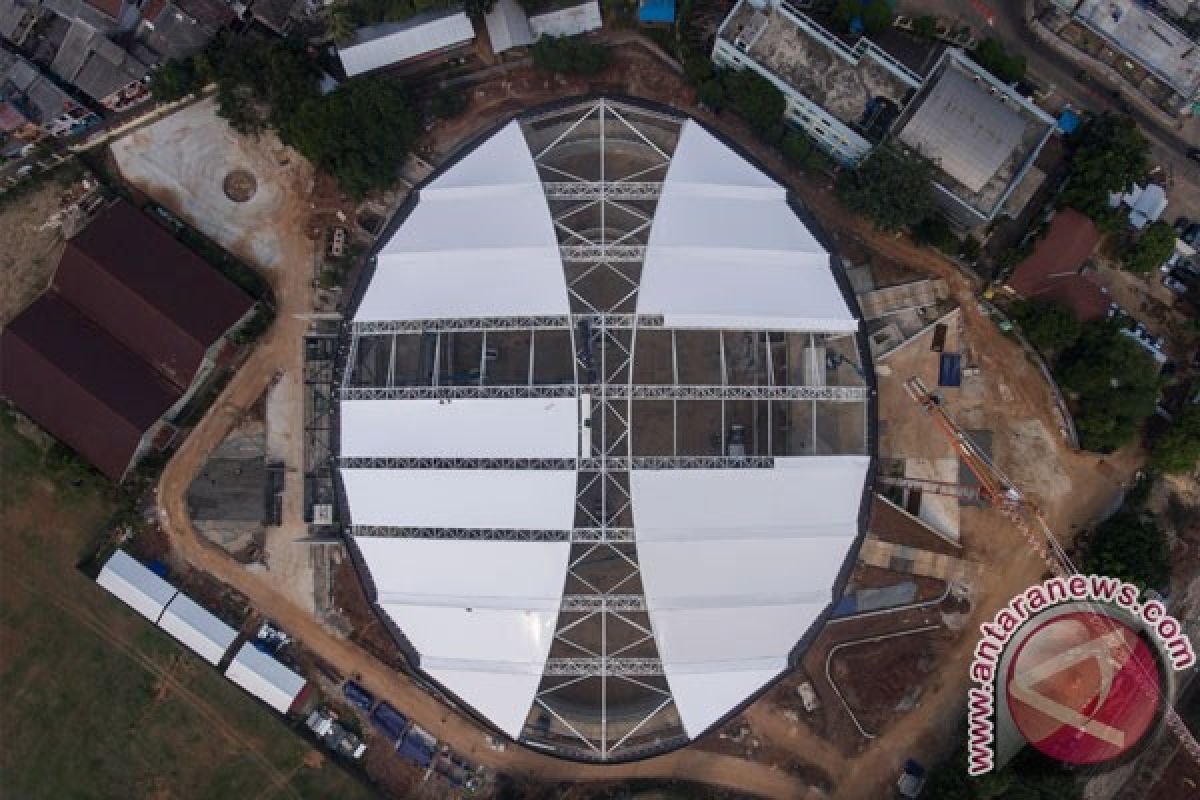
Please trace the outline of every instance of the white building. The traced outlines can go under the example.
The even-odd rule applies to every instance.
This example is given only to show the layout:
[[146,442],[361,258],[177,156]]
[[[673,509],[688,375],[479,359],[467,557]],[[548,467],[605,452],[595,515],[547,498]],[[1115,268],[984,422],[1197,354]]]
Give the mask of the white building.
[[157,623],[165,608],[178,593],[177,589],[131,556],[118,549],[113,554],[101,570],[97,578],[97,583],[150,621]]
[[252,642],[245,642],[225,672],[227,678],[280,713],[286,715],[304,691],[306,684],[305,679],[272,657],[258,650]]
[[870,453],[870,403],[857,320],[820,241],[789,205],[786,190],[692,120],[604,99],[512,121],[431,180],[379,253],[361,300],[351,312],[350,352],[340,398],[340,476],[350,520],[348,540],[375,602],[418,669],[501,731],[541,749],[590,760],[633,758],[684,743],[712,728],[784,671],[821,618],[856,550]]
[[535,39],[545,35],[560,37],[577,35],[601,28],[603,22],[598,0],[588,0],[580,4],[546,11],[529,17],[529,26]]
[[748,67],[778,86],[787,99],[786,119],[809,135],[834,158],[845,165],[861,160],[885,134],[892,118],[906,105],[912,93],[923,85],[922,75],[862,36],[852,47],[792,6],[782,2],[761,3],[739,0],[718,31],[711,59],[719,66],[737,70]]
[[471,42],[475,35],[471,21],[463,11],[445,13],[441,12],[417,15],[401,23],[379,25],[357,31],[354,44],[339,46],[337,50],[347,76],[351,77],[378,69],[403,63],[449,50]]
[[1135,184],[1130,191],[1122,194],[1116,193],[1108,195],[1110,208],[1118,208],[1123,204],[1129,208],[1128,221],[1133,228],[1140,230],[1161,218],[1168,205],[1168,198],[1163,187],[1157,184],[1149,184],[1142,186]]
[[238,632],[184,594],[180,592],[166,607],[158,621],[158,626],[214,666],[218,664],[237,638]]

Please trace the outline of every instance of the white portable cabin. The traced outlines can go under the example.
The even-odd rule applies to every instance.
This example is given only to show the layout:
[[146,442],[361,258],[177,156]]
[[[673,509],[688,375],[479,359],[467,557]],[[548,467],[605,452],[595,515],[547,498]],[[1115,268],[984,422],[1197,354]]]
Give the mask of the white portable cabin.
[[184,594],[179,593],[167,606],[158,622],[161,628],[212,665],[217,665],[236,639],[238,632]]
[[252,642],[246,642],[241,648],[226,671],[226,677],[249,693],[281,713],[286,714],[307,685],[305,679],[272,657],[258,650]]
[[165,608],[178,593],[177,589],[131,556],[118,548],[101,570],[97,578],[97,583],[150,621],[157,623]]

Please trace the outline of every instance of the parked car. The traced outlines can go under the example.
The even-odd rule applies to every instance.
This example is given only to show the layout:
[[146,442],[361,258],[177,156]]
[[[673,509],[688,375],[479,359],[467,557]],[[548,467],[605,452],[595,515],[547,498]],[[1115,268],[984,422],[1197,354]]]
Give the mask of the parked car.
[[1190,148],[1187,152],[1187,156],[1191,159],[1195,161],[1200,162],[1200,148]]
[[1178,235],[1183,234],[1192,223],[1190,219],[1184,216],[1180,216],[1173,222],[1173,227]]
[[1167,274],[1162,279],[1163,285],[1175,294],[1182,295],[1187,293],[1188,289],[1187,285],[1180,281],[1172,274]]
[[905,761],[903,770],[897,782],[897,790],[900,796],[908,800],[914,800],[919,796],[925,785],[927,778],[926,770],[921,764],[911,758]]
[[1195,246],[1200,239],[1200,223],[1192,223],[1179,237],[1182,241],[1189,245]]

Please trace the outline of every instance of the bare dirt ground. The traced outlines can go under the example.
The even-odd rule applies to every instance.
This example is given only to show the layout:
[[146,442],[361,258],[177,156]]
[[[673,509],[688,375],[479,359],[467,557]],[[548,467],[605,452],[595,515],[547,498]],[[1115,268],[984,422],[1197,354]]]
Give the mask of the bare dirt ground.
[[5,325],[31,302],[48,286],[65,243],[61,227],[47,224],[59,209],[64,187],[57,182],[53,181],[22,196],[18,201],[8,204],[0,214],[0,325]]
[[[313,172],[305,161],[268,132],[254,138],[240,136],[215,114],[215,101],[210,98],[185,108],[112,143],[111,152],[124,178],[229,250],[258,267],[273,269],[288,263],[285,237],[276,223],[290,214],[306,215],[307,209],[289,208],[289,203],[308,194]],[[227,196],[224,186],[226,177],[236,169],[252,175],[257,187],[246,202],[235,202]]]
[[[187,485],[207,455],[280,370],[298,370],[303,323],[293,315],[309,309],[310,254],[304,228],[302,195],[259,217],[253,230],[277,236],[279,269],[272,276],[280,303],[279,319],[163,472],[159,486],[159,518],[177,557],[231,585],[344,674],[358,675],[376,694],[398,706],[468,758],[519,776],[546,781],[587,781],[639,777],[681,778],[733,787],[770,797],[881,798],[907,756],[934,761],[947,733],[961,720],[968,660],[975,641],[969,634],[958,636],[925,686],[918,706],[873,740],[853,739],[842,733],[828,739],[784,716],[764,697],[743,715],[770,750],[795,754],[834,779],[829,788],[781,766],[778,759],[748,760],[723,752],[705,752],[705,744],[634,764],[605,767],[570,764],[514,746],[500,754],[486,748],[482,732],[473,722],[446,707],[355,644],[327,630],[271,578],[248,572],[195,535],[183,501]],[[996,461],[1039,500],[1055,528],[1067,535],[1096,518],[1140,459],[1140,453],[1124,452],[1105,459],[1069,451],[1058,437],[1049,390],[1016,344],[1002,335],[974,304],[972,283],[934,252],[877,232],[839,207],[827,190],[827,179],[794,173],[757,145],[745,129],[730,117],[707,120],[756,151],[775,173],[787,179],[843,248],[855,248],[920,272],[945,277],[964,311],[964,333],[982,375],[961,408],[952,400],[951,412],[971,417],[970,426],[993,430]],[[473,91],[470,114],[438,127],[425,156],[434,161],[468,136],[529,105],[591,89],[647,96],[691,109],[691,92],[656,59],[637,47],[621,47],[618,67],[594,83],[550,79],[520,68]],[[1020,536],[991,511],[965,507],[961,512],[963,557],[993,566],[972,589],[970,614],[957,622],[969,631],[1044,571],[1028,552]],[[913,410],[899,383],[910,374],[896,365],[892,377],[880,381],[880,408],[892,440],[922,444],[932,458],[952,455]],[[809,675],[823,673],[823,653],[831,642],[856,633],[848,628],[833,635],[827,630],[804,662]],[[175,195],[180,187],[142,187],[171,206],[198,208],[194,199]],[[941,616],[931,611],[878,622],[885,630]],[[823,695],[825,717],[848,724],[840,709]]]

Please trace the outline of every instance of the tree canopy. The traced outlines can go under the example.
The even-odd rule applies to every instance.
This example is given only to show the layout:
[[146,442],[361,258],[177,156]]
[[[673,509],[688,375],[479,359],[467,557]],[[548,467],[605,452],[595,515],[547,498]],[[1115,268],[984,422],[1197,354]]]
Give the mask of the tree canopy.
[[363,78],[348,82],[326,96],[319,92],[319,73],[303,53],[278,40],[260,41],[244,37],[220,41],[210,60],[217,87],[218,113],[240,132],[253,135],[269,127],[275,129],[283,142],[294,147],[319,169],[333,176],[346,193],[354,197],[392,184],[417,134],[418,122],[399,83],[382,78]]
[[917,224],[933,214],[933,202],[931,184],[932,164],[917,153],[900,149],[893,145],[887,144],[876,148],[856,169],[844,170],[839,177],[836,189],[838,197],[849,209],[867,217],[881,230],[893,231]]
[[888,27],[892,21],[892,6],[885,0],[838,0],[832,12],[834,26],[843,32],[854,29],[856,20],[861,26],[861,30],[869,34],[875,33]]
[[1121,255],[1121,266],[1131,272],[1142,274],[1150,272],[1168,260],[1174,250],[1176,235],[1172,226],[1164,220],[1159,220],[1149,225],[1138,234],[1130,236],[1123,247]]
[[180,99],[202,87],[206,78],[200,74],[196,61],[191,58],[184,59],[170,59],[151,74],[150,87],[151,92],[157,102],[170,102]]
[[742,117],[759,137],[774,143],[782,139],[784,133],[783,116],[786,106],[786,100],[779,88],[750,68],[725,74],[725,93],[735,112]]
[[1083,565],[1084,571],[1118,578],[1145,588],[1164,589],[1170,580],[1170,550],[1166,536],[1152,521],[1135,510],[1123,509],[1096,529],[1087,544]]
[[1062,353],[1058,361],[1056,372],[1060,384],[1076,396],[1074,417],[1081,444],[1086,449],[1101,452],[1110,452],[1133,441],[1141,425],[1155,410],[1159,388],[1158,371],[1152,359],[1138,344],[1120,333],[1118,327],[1110,322],[1093,322],[1085,325],[1079,339]]
[[539,38],[532,48],[533,61],[536,67],[548,72],[583,75],[598,73],[607,68],[610,62],[610,53],[604,45],[578,37],[558,37],[546,35]]
[[1057,352],[1075,343],[1082,333],[1082,325],[1068,306],[1054,302],[1022,301],[1015,304],[1012,309],[1013,316],[1020,325],[1023,333],[1030,343],[1041,352]]
[[1069,160],[1069,181],[1061,196],[1062,204],[1076,209],[1090,217],[1102,227],[1110,230],[1115,228],[1117,215],[1107,206],[1109,193],[1128,191],[1131,186],[1144,178],[1149,164],[1149,144],[1132,118],[1106,113],[1084,124],[1074,138],[1078,142]]
[[417,135],[419,125],[401,85],[383,78],[366,78],[349,82],[327,95],[313,97],[302,103],[281,130],[281,137],[294,146],[319,169],[334,176],[343,190],[352,197],[361,197],[373,189],[384,188],[392,184]]
[[1026,61],[1023,55],[1010,55],[1005,49],[1002,43],[995,39],[989,37],[980,42],[971,53],[972,58],[981,66],[1001,81],[1005,83],[1011,83],[1022,80],[1026,71]]
[[1200,404],[1189,403],[1176,415],[1169,428],[1152,444],[1151,465],[1157,469],[1167,473],[1189,473],[1196,470],[1200,463]]

